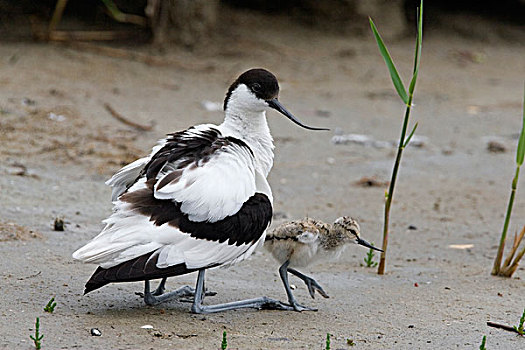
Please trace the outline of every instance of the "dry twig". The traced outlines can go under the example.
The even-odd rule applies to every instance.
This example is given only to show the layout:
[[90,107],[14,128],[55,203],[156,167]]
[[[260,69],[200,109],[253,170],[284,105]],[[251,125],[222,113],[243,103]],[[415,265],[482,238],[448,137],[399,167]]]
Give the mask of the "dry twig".
[[511,332],[517,333],[519,334],[517,330],[514,328],[510,326],[493,322],[489,321],[487,322],[487,326],[489,326],[495,328],[502,329]]
[[152,126],[148,126],[139,124],[129,120],[114,110],[108,103],[104,103],[104,106],[113,117],[119,121],[138,130],[143,131],[150,131],[152,130]]

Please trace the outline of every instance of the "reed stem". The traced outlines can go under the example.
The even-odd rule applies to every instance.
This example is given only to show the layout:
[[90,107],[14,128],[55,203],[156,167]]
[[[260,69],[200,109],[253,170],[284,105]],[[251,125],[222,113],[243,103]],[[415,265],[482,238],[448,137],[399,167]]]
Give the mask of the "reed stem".
[[409,93],[408,102],[406,109],[402,128],[395,162],[389,187],[386,197],[384,217],[383,237],[382,248],[383,252],[381,252],[379,265],[378,268],[378,274],[382,275],[384,273],[386,265],[386,254],[388,242],[390,209],[392,202],[398,172],[401,161],[402,154],[406,144],[405,140],[411,109],[413,94]]

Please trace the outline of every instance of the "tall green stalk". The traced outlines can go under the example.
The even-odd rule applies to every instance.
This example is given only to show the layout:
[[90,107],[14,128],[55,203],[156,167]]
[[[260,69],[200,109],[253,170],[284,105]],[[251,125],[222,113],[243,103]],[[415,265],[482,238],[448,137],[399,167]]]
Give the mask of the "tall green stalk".
[[501,263],[503,255],[507,232],[509,224],[513,206],[515,196],[517,189],[517,185],[519,176],[520,168],[524,161],[525,151],[525,92],[524,90],[523,113],[523,122],[517,149],[516,160],[516,168],[514,177],[511,186],[511,192],[507,208],[504,224],[496,257],[494,261],[494,265],[491,274],[494,275],[501,275]]
[[413,97],[419,70],[422,45],[423,5],[423,0],[421,0],[420,6],[417,13],[417,30],[416,45],[414,59],[413,75],[409,85],[408,95],[387,49],[376,27],[370,18],[370,24],[381,54],[389,70],[393,84],[401,99],[405,103],[406,108],[401,133],[398,145],[397,154],[388,191],[385,194],[385,208],[382,250],[378,270],[378,274],[384,274],[386,263],[386,254],[388,242],[390,211],[392,203],[395,185],[403,151],[414,134],[418,124],[417,122],[407,138],[406,136],[412,104]]
[[[396,159],[393,170],[388,192],[385,193],[385,204],[384,219],[383,236],[382,249],[383,251],[380,256],[380,260],[378,270],[378,274],[384,274],[386,263],[386,254],[388,242],[389,227],[390,211],[391,206],[398,172],[401,161],[402,154],[405,147],[406,146],[402,143],[405,138],[407,127],[411,109],[410,105],[412,100],[412,95],[410,95],[408,100],[409,104],[407,106],[403,125],[400,138],[400,142],[398,148]],[[414,131],[417,126],[416,124]]]

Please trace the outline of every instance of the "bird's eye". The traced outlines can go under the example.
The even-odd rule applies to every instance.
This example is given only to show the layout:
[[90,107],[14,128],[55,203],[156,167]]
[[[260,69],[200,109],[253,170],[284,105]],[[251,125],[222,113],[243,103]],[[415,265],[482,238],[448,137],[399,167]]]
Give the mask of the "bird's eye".
[[261,85],[258,83],[254,83],[252,86],[252,90],[255,92],[260,92],[261,90]]

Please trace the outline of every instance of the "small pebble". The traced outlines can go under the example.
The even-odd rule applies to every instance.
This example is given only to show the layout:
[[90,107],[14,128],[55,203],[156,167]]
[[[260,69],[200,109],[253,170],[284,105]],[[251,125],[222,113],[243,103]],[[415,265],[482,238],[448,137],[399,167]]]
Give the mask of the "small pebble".
[[21,101],[21,104],[24,106],[32,106],[36,105],[36,101],[29,98],[24,97]]
[[414,225],[409,225],[408,228],[410,230],[417,230],[417,227]]
[[487,150],[492,153],[503,153],[507,151],[506,147],[501,143],[496,141],[489,141],[487,145]]
[[374,177],[368,177],[367,176],[363,177],[354,183],[356,185],[364,187],[382,187],[388,185],[388,182],[381,181],[377,179]]
[[54,231],[64,231],[65,227],[65,224],[63,219],[59,218],[55,218],[54,223]]
[[102,335],[101,331],[97,328],[92,328],[90,331],[91,335],[94,336],[100,336]]

